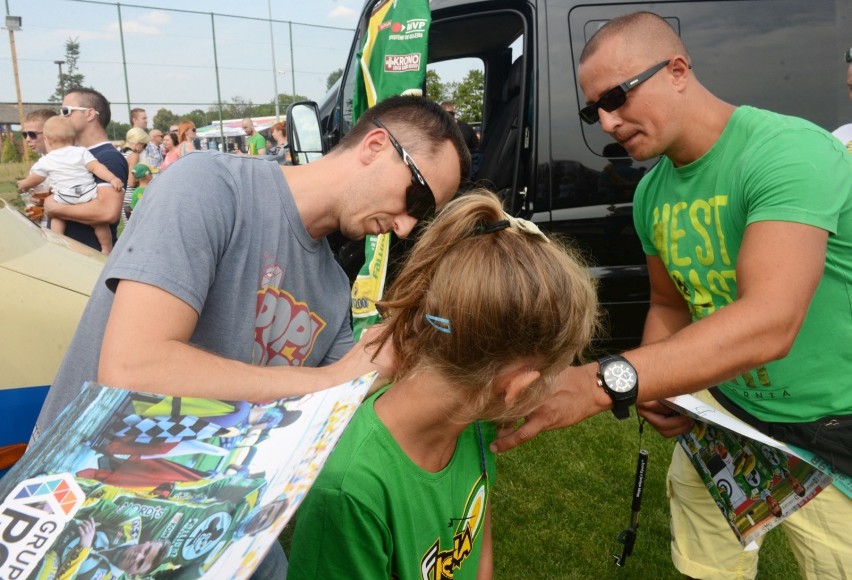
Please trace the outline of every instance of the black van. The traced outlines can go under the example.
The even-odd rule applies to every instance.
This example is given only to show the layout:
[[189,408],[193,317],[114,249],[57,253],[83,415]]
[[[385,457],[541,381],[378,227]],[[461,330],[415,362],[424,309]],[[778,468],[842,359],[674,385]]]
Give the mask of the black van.
[[[644,256],[632,226],[632,198],[636,183],[653,162],[635,163],[597,127],[582,124],[577,112],[585,100],[577,81],[578,58],[588,38],[606,21],[629,12],[648,9],[666,18],[686,41],[699,80],[722,99],[734,104],[747,104],[805,118],[830,131],[852,119],[852,108],[846,95],[844,54],[852,41],[852,2],[845,0],[706,0],[671,2],[616,2],[553,0],[431,0],[432,19],[428,53],[430,65],[474,58],[484,73],[481,165],[475,177],[501,193],[510,212],[529,217],[544,229],[566,234],[585,251],[600,282],[600,299],[609,315],[609,348],[625,348],[639,343],[650,294]],[[351,107],[357,71],[356,57],[374,0],[367,0],[341,82],[319,113],[324,150],[332,147],[351,126]]]

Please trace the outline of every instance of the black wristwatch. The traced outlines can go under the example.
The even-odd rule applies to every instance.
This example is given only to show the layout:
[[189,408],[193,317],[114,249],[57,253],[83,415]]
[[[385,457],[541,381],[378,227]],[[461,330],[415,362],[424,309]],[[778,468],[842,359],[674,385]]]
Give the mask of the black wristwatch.
[[613,403],[612,411],[616,418],[622,420],[629,418],[629,407],[636,403],[638,391],[638,376],[635,369],[628,360],[619,355],[611,355],[599,359],[598,383],[612,399]]

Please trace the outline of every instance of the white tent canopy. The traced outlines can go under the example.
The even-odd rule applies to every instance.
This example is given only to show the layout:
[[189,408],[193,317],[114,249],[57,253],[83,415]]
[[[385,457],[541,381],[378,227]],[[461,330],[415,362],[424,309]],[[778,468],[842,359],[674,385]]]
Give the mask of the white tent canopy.
[[[224,137],[244,137],[245,133],[242,128],[242,118],[238,119],[223,120],[220,127],[220,121],[215,121],[211,124],[197,129],[197,137],[202,138],[214,138],[219,137],[224,133]],[[275,116],[268,116],[264,117],[252,117],[257,132],[263,132],[267,130],[274,124],[278,122]]]

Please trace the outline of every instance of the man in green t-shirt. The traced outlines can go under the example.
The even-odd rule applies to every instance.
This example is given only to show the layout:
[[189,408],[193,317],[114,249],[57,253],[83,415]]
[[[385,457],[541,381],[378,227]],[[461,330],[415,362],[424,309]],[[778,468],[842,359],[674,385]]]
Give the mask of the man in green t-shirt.
[[246,135],[246,153],[253,156],[264,155],[266,154],[266,139],[259,133],[255,129],[253,120],[250,118],[245,118],[242,122],[242,127]]
[[[617,17],[596,31],[580,55],[579,81],[588,105],[579,113],[583,121],[596,124],[636,160],[661,159],[641,181],[634,199],[634,224],[647,256],[651,301],[641,346],[618,358],[566,369],[556,381],[557,391],[522,427],[494,444],[497,451],[511,448],[542,430],[567,426],[608,408],[626,417],[630,403],[639,401],[641,414],[666,437],[686,432],[692,420],[672,413],[658,400],[678,394],[697,393],[768,434],[820,455],[837,469],[852,475],[852,389],[848,388],[852,364],[852,159],[841,143],[824,130],[804,120],[722,101],[698,81],[686,48],[667,20],[645,11]],[[747,578],[756,575],[758,550],[743,551],[682,451],[677,448],[669,474],[673,562],[683,575],[704,578]],[[807,577],[842,578],[852,574],[852,547],[843,533],[852,517],[852,499],[832,485],[781,523]]]

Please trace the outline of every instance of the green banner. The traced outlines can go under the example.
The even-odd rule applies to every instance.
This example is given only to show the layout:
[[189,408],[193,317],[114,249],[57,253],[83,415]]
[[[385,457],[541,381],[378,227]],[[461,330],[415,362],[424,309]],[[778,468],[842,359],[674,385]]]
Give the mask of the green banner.
[[[426,72],[429,27],[431,23],[431,14],[427,0],[378,0],[372,10],[363,44],[358,55],[360,72],[356,79],[356,89],[353,99],[353,121],[358,119],[364,111],[378,102],[393,95],[422,95]],[[383,295],[389,258],[390,233],[377,236],[367,236],[365,249],[366,259],[353,285],[351,294],[354,338],[358,341],[366,329],[381,320],[375,304]]]

